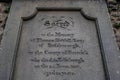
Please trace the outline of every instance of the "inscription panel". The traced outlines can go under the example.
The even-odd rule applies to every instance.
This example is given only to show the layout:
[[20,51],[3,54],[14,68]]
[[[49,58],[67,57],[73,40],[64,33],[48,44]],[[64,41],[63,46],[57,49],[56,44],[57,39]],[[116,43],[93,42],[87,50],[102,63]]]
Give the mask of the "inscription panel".
[[79,11],[68,11],[70,12],[64,11],[40,11],[36,16],[36,17],[28,21],[24,21],[23,24],[21,33],[20,42],[17,55],[15,70],[14,75],[14,79],[12,80],[105,80],[104,75],[103,66],[98,40],[98,35],[97,35],[95,22],[86,19],[81,15]]

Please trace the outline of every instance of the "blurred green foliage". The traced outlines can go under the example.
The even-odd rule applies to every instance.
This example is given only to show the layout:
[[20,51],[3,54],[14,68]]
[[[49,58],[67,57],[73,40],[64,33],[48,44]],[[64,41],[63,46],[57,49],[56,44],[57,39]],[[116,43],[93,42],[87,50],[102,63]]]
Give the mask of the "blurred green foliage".
[[117,29],[119,29],[120,27],[120,23],[115,23],[113,26]]

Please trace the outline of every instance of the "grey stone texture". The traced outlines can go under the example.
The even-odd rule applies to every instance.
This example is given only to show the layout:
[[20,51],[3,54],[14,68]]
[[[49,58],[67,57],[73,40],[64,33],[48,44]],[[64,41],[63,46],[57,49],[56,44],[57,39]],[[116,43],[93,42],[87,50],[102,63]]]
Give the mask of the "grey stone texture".
[[[120,78],[120,57],[119,50],[116,43],[114,33],[112,29],[112,25],[110,21],[110,17],[107,8],[106,4],[104,0],[95,0],[97,1],[91,0],[38,0],[13,0],[11,8],[6,25],[3,37],[2,44],[2,49],[0,53],[0,80],[54,80],[71,80],[69,79],[76,80],[110,80],[119,80]],[[55,31],[60,32],[66,34],[72,34],[76,36],[70,37],[71,38],[81,39],[85,40],[85,44],[81,47],[85,49],[88,51],[88,55],[82,55],[81,57],[85,59],[86,60],[80,60],[84,62],[83,65],[81,62],[81,68],[69,69],[60,68],[58,69],[52,68],[54,69],[44,68],[46,69],[40,68],[38,70],[32,66],[35,66],[37,61],[41,60],[43,58],[49,59],[51,56],[51,58],[66,57],[78,59],[80,55],[77,56],[73,55],[72,56],[66,55],[45,55],[45,54],[40,56],[32,55],[34,56],[29,55],[35,53],[33,52],[35,51],[29,52],[27,51],[31,51],[31,49],[36,51],[36,49],[43,50],[62,51],[66,49],[68,50],[72,50],[79,51],[79,49],[61,48],[54,48],[42,47],[41,48],[42,44],[31,43],[30,41],[36,41],[36,38],[40,38],[39,37],[43,38],[52,39],[56,38],[55,36],[49,37],[45,36],[47,32],[52,32],[54,36]],[[57,20],[60,19],[60,21],[65,21],[63,20],[70,22],[68,27],[64,26],[65,27],[61,26],[58,25],[51,28],[51,26],[46,26],[46,24],[44,24],[44,20],[51,21],[55,21]],[[42,74],[53,73],[48,71],[53,70],[53,72],[57,72],[64,71],[64,75],[66,71],[71,71],[68,73],[73,75],[69,75],[57,76],[59,75],[54,75],[46,76]],[[61,62],[61,64],[71,65],[75,65],[75,63],[71,63]],[[63,44],[71,44],[74,42],[66,42]],[[52,65],[53,63],[48,62],[47,65]],[[40,62],[36,64],[41,64],[43,62]],[[73,17],[73,21],[71,17],[70,19],[69,16]],[[47,44],[47,41],[42,43]],[[40,66],[36,65],[37,69]],[[77,74],[72,73],[71,74],[72,71],[76,73]],[[72,22],[74,22],[74,28]],[[69,32],[69,26],[71,30]],[[80,43],[76,43],[80,45],[82,44]],[[34,62],[34,63],[30,62],[30,60]],[[62,17],[64,16],[65,18]],[[46,19],[41,19],[44,18]],[[42,22],[40,21],[43,20]],[[46,29],[49,28],[51,29]]]

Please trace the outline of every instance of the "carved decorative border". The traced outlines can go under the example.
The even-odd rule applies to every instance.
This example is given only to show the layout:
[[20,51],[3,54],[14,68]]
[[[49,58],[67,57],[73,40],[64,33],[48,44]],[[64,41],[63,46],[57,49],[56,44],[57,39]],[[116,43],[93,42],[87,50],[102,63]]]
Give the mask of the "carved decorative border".
[[27,21],[32,19],[41,11],[79,11],[84,18],[88,20],[94,21],[96,26],[97,36],[98,34],[98,40],[100,48],[101,55],[102,59],[103,67],[105,76],[105,80],[110,80],[110,78],[107,64],[105,55],[103,47],[102,38],[101,40],[101,35],[99,27],[98,21],[96,17],[92,17],[88,15],[86,15],[82,8],[57,8],[51,7],[53,8],[48,8],[42,7],[44,8],[40,7],[42,8],[38,7],[36,7],[35,11],[30,15],[25,17],[21,17],[21,22],[19,30],[19,33],[17,41],[16,48],[14,56],[13,63],[11,67],[11,74],[9,80],[13,80],[15,68],[16,63],[15,65],[17,57],[17,53],[19,46],[20,42],[19,44],[20,40],[21,34],[22,29],[23,21]]

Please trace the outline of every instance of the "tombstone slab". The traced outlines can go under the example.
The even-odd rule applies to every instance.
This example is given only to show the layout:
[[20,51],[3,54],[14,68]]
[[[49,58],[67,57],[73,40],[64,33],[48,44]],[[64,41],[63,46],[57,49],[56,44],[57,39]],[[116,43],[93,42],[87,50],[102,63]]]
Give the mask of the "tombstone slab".
[[120,55],[116,43],[114,39],[114,35],[109,17],[106,4],[104,0],[33,0],[13,0],[11,8],[6,25],[2,42],[2,48],[0,58],[0,80],[57,80],[113,80],[120,80]]

